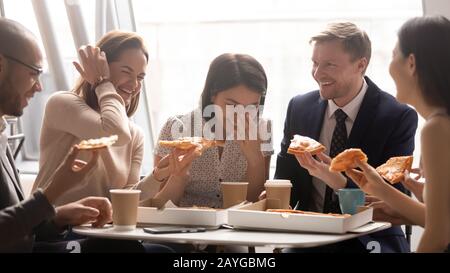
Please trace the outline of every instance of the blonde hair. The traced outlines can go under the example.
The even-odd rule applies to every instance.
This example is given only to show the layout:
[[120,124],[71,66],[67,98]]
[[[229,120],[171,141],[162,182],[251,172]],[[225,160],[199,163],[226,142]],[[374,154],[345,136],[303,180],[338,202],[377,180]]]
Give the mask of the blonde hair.
[[325,29],[318,34],[310,38],[310,43],[316,42],[317,43],[337,40],[341,42],[345,51],[351,55],[353,61],[362,58],[367,58],[367,65],[369,64],[371,56],[371,42],[366,32],[357,27],[356,25],[350,22],[338,22],[329,24]]
[[[125,50],[132,49],[141,49],[148,62],[148,52],[142,38],[135,33],[122,31],[111,31],[106,34],[97,42],[96,47],[99,47],[101,51],[105,52],[106,57],[109,63],[116,61]],[[91,108],[97,111],[99,110],[98,99],[96,93],[92,91],[92,86],[81,77],[80,78],[75,85],[73,92],[81,96]],[[131,101],[126,110],[127,112],[127,116],[130,117],[136,112],[139,102],[140,93],[138,93]]]

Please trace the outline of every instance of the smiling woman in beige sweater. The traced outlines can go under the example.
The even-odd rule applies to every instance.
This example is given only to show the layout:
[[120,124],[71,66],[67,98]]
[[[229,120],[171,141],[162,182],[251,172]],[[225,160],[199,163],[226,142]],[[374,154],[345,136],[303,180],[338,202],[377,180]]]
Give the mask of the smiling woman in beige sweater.
[[[141,129],[129,119],[135,112],[138,105],[141,88],[148,62],[148,54],[141,37],[133,33],[118,31],[113,31],[102,37],[95,47],[89,46],[79,49],[80,63],[73,63],[81,75],[81,79],[72,92],[58,92],[51,96],[47,103],[41,132],[40,149],[40,170],[33,189],[44,188],[49,178],[56,168],[63,160],[67,150],[73,145],[85,139],[98,138],[117,134],[118,140],[114,145],[101,150],[97,166],[89,173],[79,186],[56,199],[56,204],[64,204],[88,196],[109,196],[110,189],[131,187],[138,183],[137,187],[142,190],[141,198],[147,198],[159,189],[159,183],[150,176],[139,181],[140,171],[144,148],[144,137]],[[88,153],[84,154],[80,153],[80,159],[87,160]]]

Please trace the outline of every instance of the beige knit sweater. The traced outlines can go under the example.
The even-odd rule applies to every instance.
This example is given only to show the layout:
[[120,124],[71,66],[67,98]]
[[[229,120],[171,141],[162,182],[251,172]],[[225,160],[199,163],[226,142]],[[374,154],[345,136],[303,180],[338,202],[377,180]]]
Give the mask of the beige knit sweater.
[[[52,175],[63,160],[73,145],[85,139],[98,138],[113,135],[118,135],[118,140],[114,145],[102,150],[96,166],[89,172],[84,181],[80,181],[80,185],[68,191],[56,200],[56,205],[66,204],[88,196],[100,196],[109,197],[109,190],[113,189],[130,187],[139,182],[141,166],[144,148],[144,139],[142,130],[135,124],[128,119],[123,101],[111,83],[105,83],[96,88],[100,109],[99,113],[87,105],[83,98],[72,92],[58,92],[50,97],[47,103],[41,130],[40,149],[39,173],[34,185],[33,190],[46,187],[52,180]],[[141,200],[154,195],[159,189],[159,183],[149,175],[139,183],[138,188],[142,189]],[[91,153],[82,151],[78,157],[83,160],[88,161]]]

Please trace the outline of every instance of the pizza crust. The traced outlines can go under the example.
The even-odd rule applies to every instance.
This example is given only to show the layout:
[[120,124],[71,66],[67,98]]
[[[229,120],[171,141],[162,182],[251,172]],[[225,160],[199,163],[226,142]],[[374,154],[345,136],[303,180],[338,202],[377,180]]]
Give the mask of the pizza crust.
[[323,145],[319,142],[311,138],[304,136],[298,135],[294,135],[293,140],[292,138],[291,143],[287,151],[290,154],[301,154],[305,152],[309,152],[311,155],[315,155],[319,153],[324,152],[326,149],[324,145]]
[[118,139],[118,135],[110,135],[112,136],[93,139],[83,140],[78,144],[76,146],[78,149],[83,150],[88,150],[104,148],[105,147],[110,146],[115,143]]

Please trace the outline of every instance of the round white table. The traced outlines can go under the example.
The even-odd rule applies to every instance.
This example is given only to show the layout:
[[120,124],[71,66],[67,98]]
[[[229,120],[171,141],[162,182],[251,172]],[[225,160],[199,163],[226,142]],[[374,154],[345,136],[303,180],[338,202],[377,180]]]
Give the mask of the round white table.
[[248,246],[251,252],[254,251],[254,247],[270,247],[275,249],[286,248],[304,248],[315,247],[335,243],[365,235],[392,227],[390,223],[378,222],[374,222],[366,225],[355,230],[351,233],[343,234],[294,233],[282,232],[256,231],[239,230],[224,228],[213,230],[207,230],[206,232],[186,233],[154,234],[145,233],[143,229],[139,227],[131,231],[116,231],[113,226],[109,225],[102,228],[93,228],[89,226],[79,226],[72,229],[75,233],[89,237],[94,237],[114,239],[143,240],[151,242],[166,243],[175,243],[199,245],[227,245]]

